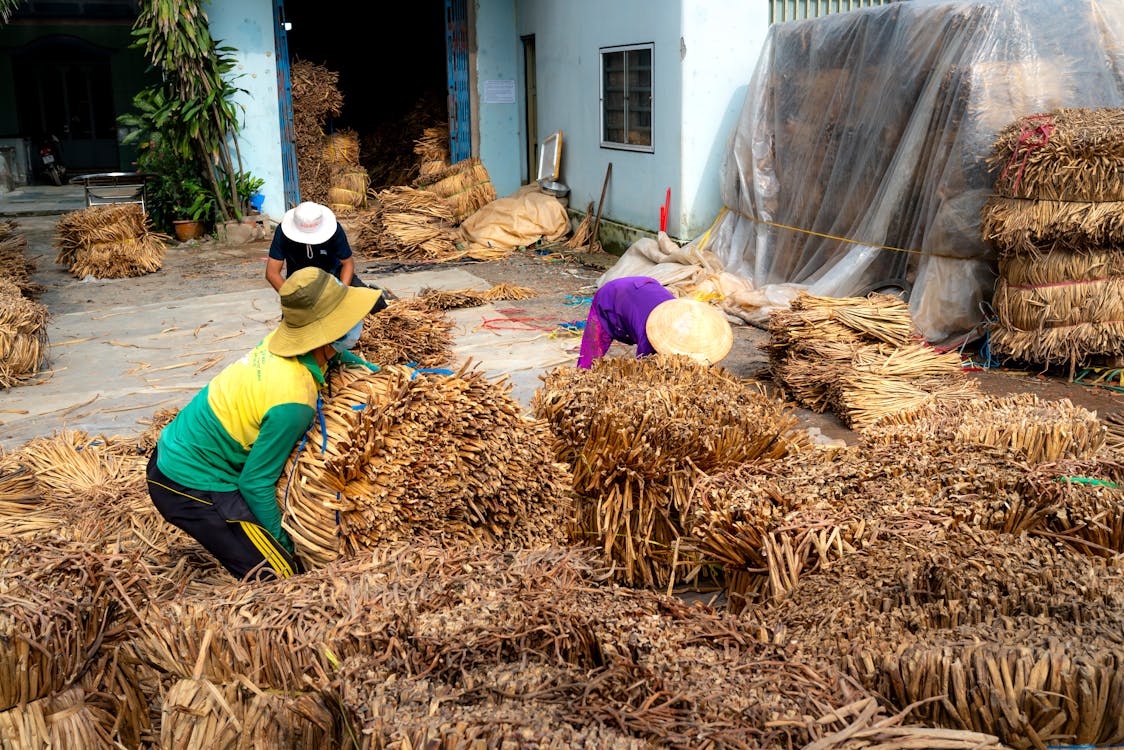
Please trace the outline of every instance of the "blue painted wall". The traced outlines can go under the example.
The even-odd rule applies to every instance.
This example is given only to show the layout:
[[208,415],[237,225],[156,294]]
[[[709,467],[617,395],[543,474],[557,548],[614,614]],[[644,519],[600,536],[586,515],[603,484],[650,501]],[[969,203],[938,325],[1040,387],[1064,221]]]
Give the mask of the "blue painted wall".
[[244,110],[243,126],[238,141],[244,169],[266,182],[261,191],[265,196],[264,213],[279,221],[285,210],[284,201],[276,60],[272,0],[213,0],[207,9],[212,35],[221,45],[235,47],[237,86],[246,90],[236,98]]
[[[474,78],[474,150],[488,171],[498,195],[504,197],[520,187],[522,143],[519,136],[521,119],[521,90],[517,81],[521,64],[521,48],[517,31],[514,0],[475,0],[473,10],[475,18],[473,50],[470,65]],[[489,87],[495,90],[511,84],[516,85],[515,102],[489,102],[485,94]]]

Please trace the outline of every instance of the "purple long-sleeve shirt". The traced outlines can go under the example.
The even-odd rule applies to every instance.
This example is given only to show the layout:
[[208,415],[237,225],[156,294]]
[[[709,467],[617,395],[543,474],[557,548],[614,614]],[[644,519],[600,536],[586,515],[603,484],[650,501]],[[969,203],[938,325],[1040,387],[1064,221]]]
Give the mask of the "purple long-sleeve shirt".
[[646,336],[646,323],[651,311],[658,305],[675,297],[654,278],[638,276],[619,278],[608,282],[598,289],[593,298],[583,335],[577,367],[590,368],[592,361],[606,354],[614,340],[627,344],[635,344],[637,358],[655,353]]

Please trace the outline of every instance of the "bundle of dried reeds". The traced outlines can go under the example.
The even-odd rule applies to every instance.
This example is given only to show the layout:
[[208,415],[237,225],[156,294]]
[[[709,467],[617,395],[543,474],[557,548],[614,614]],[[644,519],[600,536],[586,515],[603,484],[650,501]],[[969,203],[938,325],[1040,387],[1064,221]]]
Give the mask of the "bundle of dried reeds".
[[570,237],[566,239],[564,246],[577,251],[590,252],[600,252],[600,244],[593,236],[593,226],[594,220],[593,203],[589,202],[585,213]]
[[359,137],[356,131],[349,129],[344,129],[332,133],[326,136],[323,147],[322,159],[330,165],[350,165],[359,163]]
[[0,280],[5,280],[14,284],[21,295],[36,300],[46,288],[32,281],[32,275],[36,269],[36,263],[28,257],[28,245],[26,237],[21,234],[14,234],[0,238]]
[[452,207],[455,222],[459,223],[483,206],[495,200],[497,196],[487,171],[479,159],[471,158],[456,163],[443,172],[427,176],[418,180],[418,187],[441,197]]
[[773,340],[766,347],[774,380],[798,403],[816,411],[833,411],[847,424],[860,431],[885,418],[900,419],[930,403],[961,400],[979,395],[977,385],[964,377],[958,353],[940,353],[923,343],[912,341],[913,329],[906,302],[881,294],[865,298],[820,298],[802,293],[794,302],[791,309],[771,312],[769,328]]
[[90,276],[97,278],[126,278],[154,272],[162,267],[167,237],[151,231],[147,216],[139,204],[117,204],[91,207],[64,215],[58,222],[56,242],[59,248],[56,263],[67,265],[71,274],[79,278]]
[[1003,398],[990,397],[971,401],[962,411],[954,439],[1013,451],[1031,463],[1050,462],[1065,458],[1080,459],[1091,458],[1105,443],[1106,431],[1093,412],[1074,405],[1067,399],[1052,401],[1041,400],[1036,394],[1025,393]]
[[374,317],[368,317],[355,351],[366,360],[381,366],[400,364],[409,364],[432,367],[445,365],[452,360],[452,335],[453,321],[441,311],[431,308],[424,299],[394,300]]
[[537,292],[530,288],[504,284],[499,284],[486,291],[480,291],[467,289],[443,290],[428,288],[422,289],[419,293],[419,298],[424,300],[431,308],[444,310],[448,309],[472,307],[480,306],[495,301],[528,299],[537,296]]
[[664,587],[675,578],[679,544],[687,529],[691,487],[701,474],[720,471],[741,463],[779,457],[806,445],[806,434],[797,431],[795,417],[778,401],[720,369],[705,367],[686,357],[655,356],[641,359],[615,358],[597,360],[591,369],[559,368],[547,374],[531,405],[535,412],[549,422],[555,434],[555,454],[574,468],[574,489],[579,495],[578,524],[581,535],[599,546],[617,568],[617,577],[629,583]]
[[451,206],[435,194],[407,187],[395,187],[376,193],[377,206],[374,211],[360,215],[355,247],[370,255],[418,260],[447,261],[463,257],[463,252],[457,248]]
[[982,211],[981,231],[984,240],[993,243],[1002,254],[1029,254],[1090,251],[1100,248],[1124,245],[1124,202],[1115,201],[1093,202],[1015,199],[994,195],[989,198]]
[[426,127],[422,132],[422,136],[414,142],[414,152],[419,158],[419,171],[420,179],[424,181],[435,175],[443,173],[448,169],[450,156],[448,126]]
[[79,687],[71,687],[59,692],[0,712],[0,748],[7,750],[35,750],[53,748],[116,748],[113,735],[114,718]]
[[510,385],[488,381],[481,372],[462,369],[457,375],[416,375],[407,368],[385,368],[374,375],[360,368],[338,372],[333,381],[333,398],[324,407],[324,429],[314,426],[302,450],[294,451],[277,489],[286,527],[304,561],[322,566],[340,554],[353,555],[372,547],[425,536],[472,539],[502,546],[536,546],[563,541],[562,521],[568,514],[569,471],[547,459],[549,432],[544,424],[529,417],[509,393]]
[[173,684],[164,695],[161,711],[161,747],[203,747],[224,750],[239,750],[243,748],[292,748],[296,750],[318,750],[339,746],[344,740],[338,733],[334,719],[321,697],[314,693],[284,693],[262,690],[243,677],[240,682],[219,686],[205,679],[183,679]]
[[45,306],[25,297],[13,281],[0,278],[0,387],[8,388],[25,383],[35,376],[46,364],[49,356],[48,323],[48,312]]
[[[302,200],[326,203],[331,176],[331,161],[325,158],[325,151],[329,144],[324,133],[324,127],[329,117],[337,117],[342,113],[343,97],[338,88],[339,74],[324,66],[301,60],[295,60],[290,68],[294,132],[300,188]],[[338,150],[331,150],[328,155],[334,155]]]
[[1124,108],[1062,108],[1055,111],[1015,120],[999,132],[986,163],[996,174],[995,191],[999,196],[1040,200],[1101,202],[1124,200]]

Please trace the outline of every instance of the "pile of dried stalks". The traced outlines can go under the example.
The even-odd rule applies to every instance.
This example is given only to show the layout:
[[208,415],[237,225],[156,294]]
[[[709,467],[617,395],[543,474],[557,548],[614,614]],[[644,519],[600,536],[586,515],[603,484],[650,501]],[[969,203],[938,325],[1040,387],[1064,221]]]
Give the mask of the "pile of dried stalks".
[[1106,556],[1124,552],[1124,467],[1095,451],[1104,435],[1088,413],[1076,410],[1066,402],[1039,402],[1033,398],[983,399],[944,409],[931,408],[909,423],[868,429],[861,444],[847,448],[805,452],[769,463],[747,466],[700,481],[691,504],[699,510],[691,530],[698,558],[723,566],[730,606],[737,611],[747,603],[783,599],[809,574],[886,536],[907,532],[935,534],[955,525],[1045,536],[1080,553]]
[[768,352],[773,379],[798,403],[817,412],[832,411],[854,429],[865,429],[882,419],[907,414],[932,403],[964,400],[978,395],[978,387],[963,375],[959,356],[955,352],[941,353],[914,339],[915,333],[906,303],[895,297],[874,294],[866,298],[823,298],[802,293],[787,310],[773,311],[768,325],[773,341],[764,347]]
[[338,117],[342,111],[343,97],[338,88],[339,74],[324,66],[297,59],[291,66],[291,77],[294,132],[300,192],[303,200],[327,203],[332,174],[332,163],[323,157],[327,144],[324,128],[330,117]]
[[764,632],[784,633],[783,641],[796,645],[802,659],[836,664],[896,706],[915,706],[915,716],[936,725],[996,734],[1008,747],[1027,748],[1061,744],[1112,745],[1124,739],[1115,697],[1124,687],[1124,642],[1112,621],[1124,614],[1124,572],[1120,567],[1058,549],[1050,540],[951,527],[937,534],[892,533],[803,580],[786,600],[748,613]]
[[90,275],[98,279],[135,277],[160,270],[166,249],[164,243],[169,237],[152,231],[147,216],[138,203],[94,206],[66,214],[60,218],[57,225],[56,244],[59,249],[55,262],[67,266],[71,274],[80,279]]
[[419,293],[419,298],[432,308],[442,310],[482,306],[496,301],[529,299],[538,296],[534,289],[513,285],[501,284],[495,286],[488,290],[480,291],[467,289],[443,290],[428,288],[422,289]]
[[442,310],[433,309],[422,299],[407,299],[390,301],[387,307],[374,316],[368,316],[355,352],[368,361],[381,366],[394,365],[410,365],[426,367],[440,367],[452,361],[452,330],[454,323]]
[[415,141],[414,152],[419,157],[419,178],[424,181],[433,176],[443,173],[448,169],[450,157],[449,144],[449,133],[447,125],[425,128],[422,132],[422,136]]
[[1121,301],[1119,249],[1124,245],[1124,177],[1124,109],[1062,109],[1012,122],[998,136],[988,162],[997,175],[994,194],[983,208],[981,227],[983,238],[998,250],[1001,267],[993,304],[999,321],[991,328],[991,346],[997,353],[1020,360],[1074,368],[1090,359],[1124,354],[1124,311]]
[[28,257],[28,244],[25,235],[17,233],[17,225],[11,221],[1,221],[0,226],[0,280],[6,280],[15,284],[21,295],[30,299],[37,299],[45,289],[42,285],[32,282],[32,275],[36,269],[36,263]]
[[48,312],[45,306],[22,295],[18,286],[11,280],[0,277],[0,387],[8,388],[28,382],[46,365],[49,354],[49,346],[47,326]]
[[459,223],[480,208],[496,199],[496,193],[486,169],[477,158],[469,158],[452,165],[443,171],[421,177],[417,182],[417,187],[442,198],[452,207],[454,222]]
[[779,402],[752,385],[720,369],[706,367],[686,357],[653,356],[641,359],[611,358],[597,360],[591,369],[559,368],[547,374],[531,405],[537,415],[547,420],[555,433],[555,455],[574,468],[574,488],[579,496],[577,523],[581,537],[600,547],[624,583],[664,587],[683,575],[676,567],[690,565],[690,556],[681,554],[679,543],[688,530],[691,488],[701,475],[725,470],[742,463],[773,459],[801,449],[806,443],[805,433],[796,430],[796,418]]
[[456,245],[452,208],[442,199],[434,194],[408,187],[394,187],[376,193],[376,208],[356,218],[355,247],[370,257],[391,257],[406,260],[447,261],[463,257],[463,253]]
[[408,368],[390,367],[373,374],[363,368],[344,369],[333,376],[332,397],[323,407],[324,427],[315,424],[303,446],[290,459],[277,492],[285,524],[304,562],[319,565],[385,544],[428,536],[477,541],[506,548],[540,546],[564,541],[563,520],[568,514],[570,477],[566,467],[544,459],[549,453],[549,432],[544,424],[529,417],[504,384],[488,381],[481,372],[462,370],[454,376],[416,374]]

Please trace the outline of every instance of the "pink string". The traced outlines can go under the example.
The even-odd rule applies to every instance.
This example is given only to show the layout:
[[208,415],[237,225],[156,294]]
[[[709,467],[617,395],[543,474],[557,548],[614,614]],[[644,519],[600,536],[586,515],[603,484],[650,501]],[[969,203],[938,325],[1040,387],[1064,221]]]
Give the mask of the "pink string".
[[999,177],[1005,179],[1009,170],[1019,159],[1021,148],[1023,154],[1014,180],[1012,195],[1017,197],[1019,184],[1031,152],[1048,144],[1051,135],[1056,127],[1051,115],[1031,115],[1024,119],[1019,138],[1010,160]]

